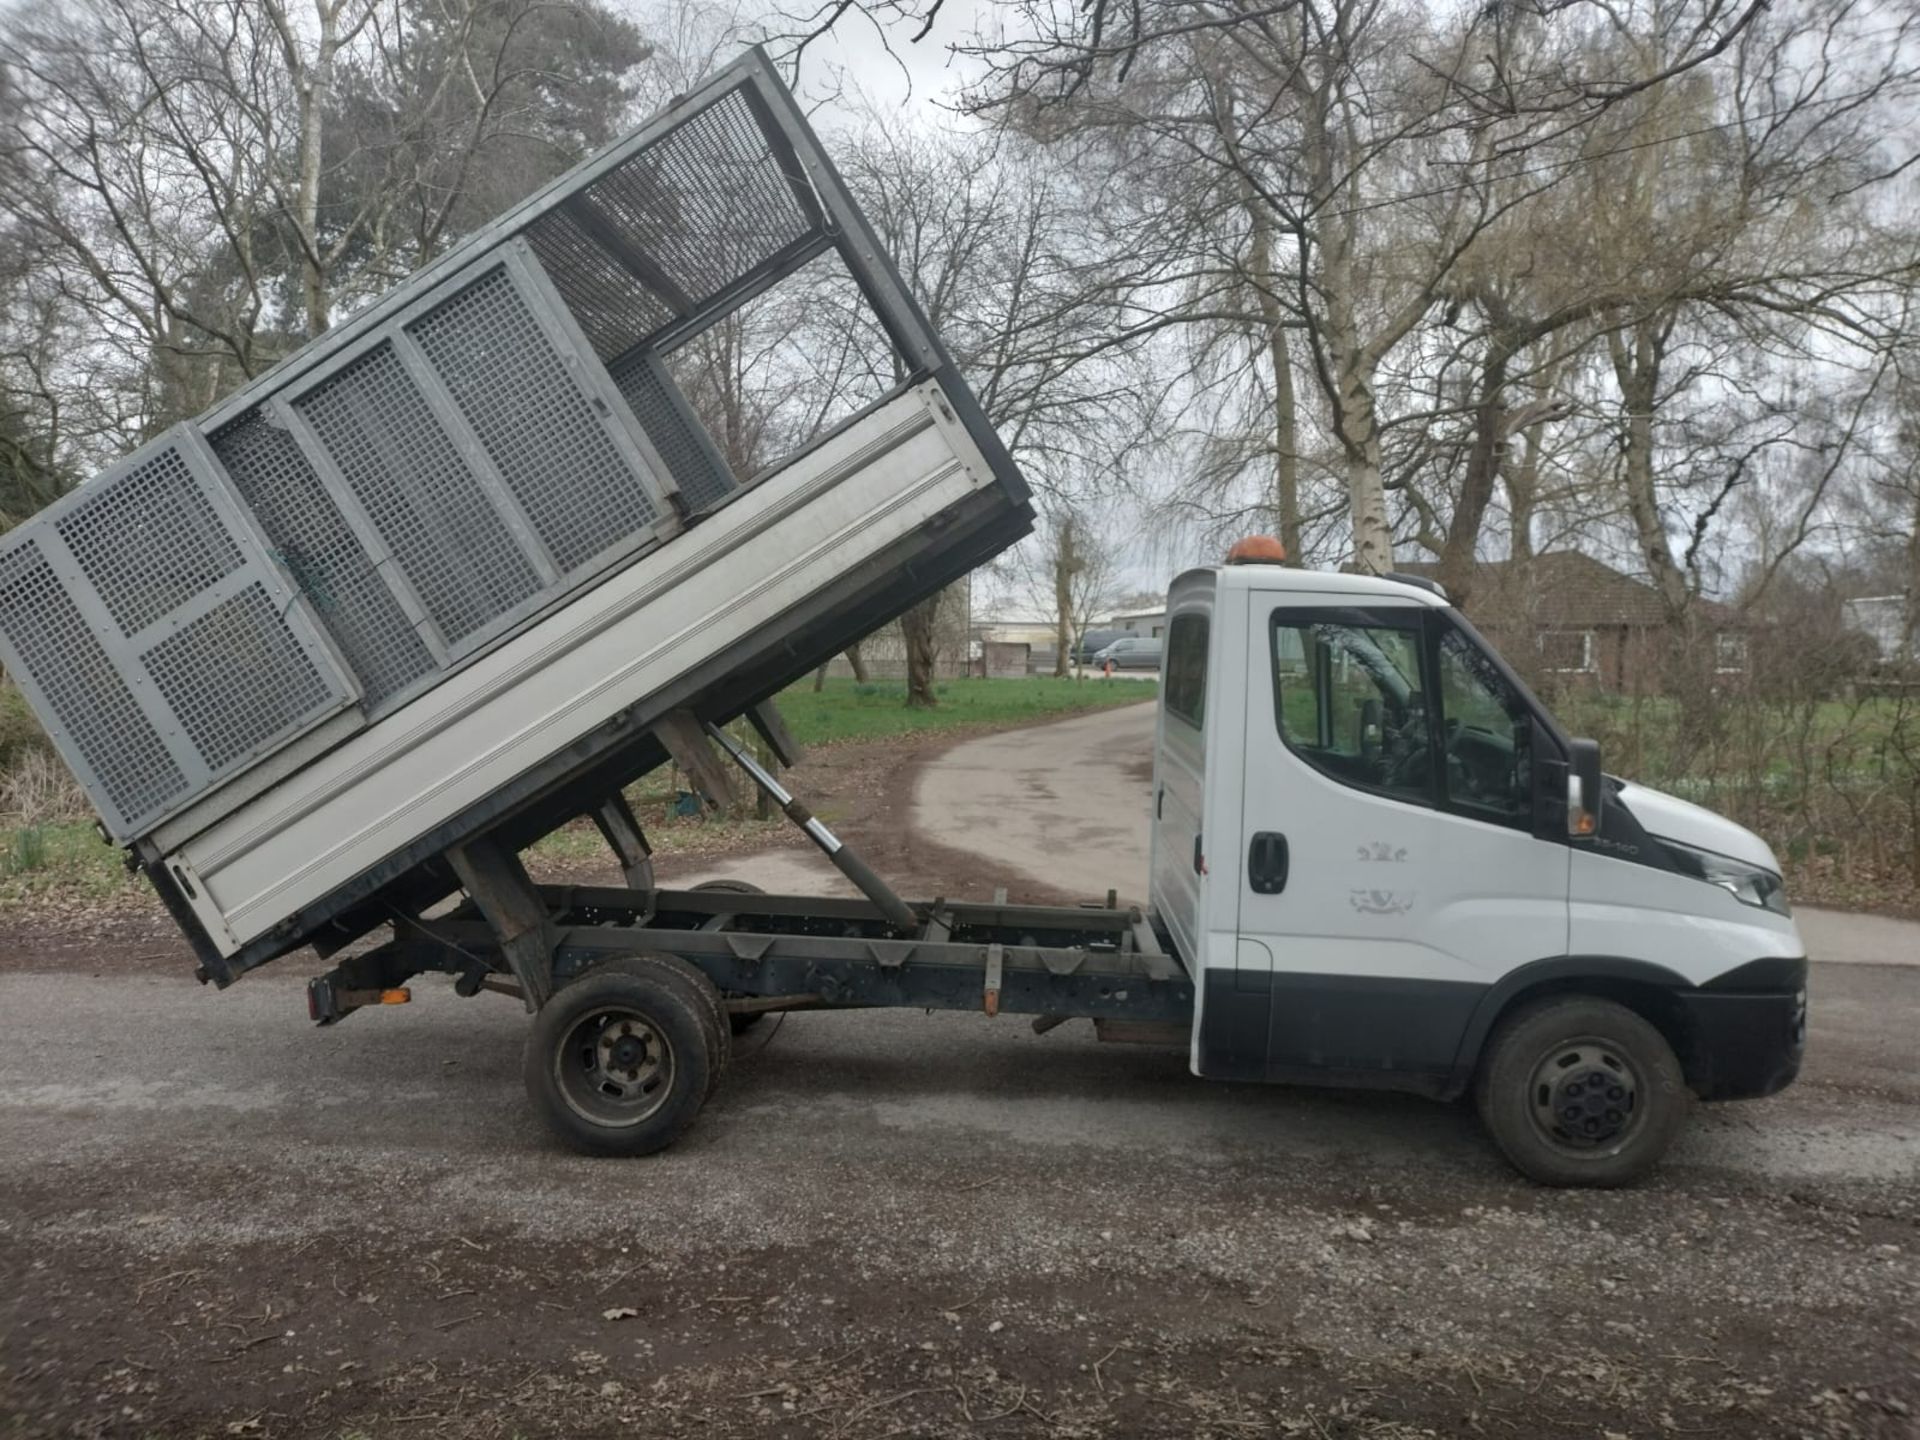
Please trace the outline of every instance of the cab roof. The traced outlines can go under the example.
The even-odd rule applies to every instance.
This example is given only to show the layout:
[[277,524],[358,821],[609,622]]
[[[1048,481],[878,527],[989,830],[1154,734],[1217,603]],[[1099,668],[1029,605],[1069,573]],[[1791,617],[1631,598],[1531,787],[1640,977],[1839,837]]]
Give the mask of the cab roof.
[[1412,600],[1434,608],[1446,608],[1450,603],[1444,593],[1408,579],[1394,576],[1308,570],[1279,565],[1257,563],[1198,567],[1179,574],[1168,588],[1170,598],[1182,589],[1207,588],[1219,592],[1257,589],[1323,596],[1349,602],[1366,598],[1390,598],[1401,601]]

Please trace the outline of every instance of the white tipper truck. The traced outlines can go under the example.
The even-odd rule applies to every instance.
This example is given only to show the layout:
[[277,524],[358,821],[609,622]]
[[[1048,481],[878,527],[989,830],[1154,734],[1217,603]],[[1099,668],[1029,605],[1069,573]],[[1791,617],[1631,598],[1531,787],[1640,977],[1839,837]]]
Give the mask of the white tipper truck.
[[[1173,1038],[1202,1078],[1389,1086],[1447,1099],[1472,1091],[1497,1145],[1523,1173],[1545,1183],[1612,1185],[1642,1176],[1670,1143],[1690,1100],[1769,1094],[1795,1077],[1804,1040],[1806,961],[1768,848],[1745,830],[1677,799],[1611,779],[1430,585],[1289,569],[1260,546],[1175,581],[1162,663],[1148,906],[1031,907],[993,899],[905,902],[719,727],[745,716],[784,762],[798,755],[770,700],[783,686],[1029,532],[1032,511],[1019,473],[763,54],[753,51],[361,313],[0,539],[0,657],[101,812],[103,834],[152,882],[195,950],[199,978],[225,987],[261,964],[307,949],[333,964],[307,986],[316,1023],[407,998],[413,976],[446,973],[460,994],[509,993],[532,1014],[523,1067],[530,1098],[564,1140],[591,1153],[644,1155],[682,1134],[721,1078],[736,1031],[777,1010],[895,1006],[1029,1014],[1038,1030],[1086,1017],[1104,1039]],[[679,348],[766,291],[833,264],[886,347],[883,389],[826,409],[836,421],[762,470],[729,466],[677,378]],[[623,787],[671,757],[709,791],[726,785],[716,746],[734,758],[860,889],[860,899],[765,895],[743,884],[663,889]],[[626,878],[621,887],[539,886],[518,857],[543,834],[591,816]]]

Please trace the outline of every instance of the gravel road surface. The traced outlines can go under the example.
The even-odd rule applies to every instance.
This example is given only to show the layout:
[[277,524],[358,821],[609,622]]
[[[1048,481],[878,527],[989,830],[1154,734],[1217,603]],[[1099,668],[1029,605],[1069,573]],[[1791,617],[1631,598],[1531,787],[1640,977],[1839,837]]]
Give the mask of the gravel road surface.
[[[1816,965],[1810,1060],[1801,1083],[1770,1101],[1702,1109],[1655,1180],[1624,1194],[1548,1193],[1514,1179],[1462,1109],[1402,1097],[1201,1084],[1176,1050],[1097,1044],[1080,1022],[1037,1038],[1017,1019],[899,1013],[795,1015],[745,1037],[724,1086],[681,1145],[648,1162],[592,1162],[559,1151],[528,1113],[518,1080],[524,1017],[500,996],[465,1001],[423,979],[413,1002],[318,1032],[305,1023],[297,960],[218,993],[191,985],[184,968],[86,967],[67,942],[31,941],[0,973],[0,1435],[899,1436],[1913,1436],[1920,1397],[1920,1066],[1913,1057],[1920,969],[1874,964]],[[1058,861],[1057,843],[986,799],[986,808],[937,843],[985,845]],[[981,741],[924,770],[919,799],[949,783],[978,798]],[[1019,736],[1021,763],[1074,727],[1124,723],[1106,715]],[[1085,806],[1089,827],[1124,828],[1125,800]],[[819,873],[796,852],[781,852],[793,879]],[[1129,761],[1109,752],[1096,768],[1124,778]]]

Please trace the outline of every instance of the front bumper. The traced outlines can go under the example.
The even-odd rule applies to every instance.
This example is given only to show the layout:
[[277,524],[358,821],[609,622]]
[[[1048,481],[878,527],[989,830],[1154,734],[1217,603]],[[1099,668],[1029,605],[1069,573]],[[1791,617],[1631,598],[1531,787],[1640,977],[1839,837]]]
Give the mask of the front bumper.
[[1743,966],[1698,989],[1676,993],[1687,1039],[1684,1061],[1689,1086],[1700,1099],[1709,1101],[1756,1098],[1776,1093],[1798,1077],[1806,1043],[1806,959],[1799,957],[1759,961]]

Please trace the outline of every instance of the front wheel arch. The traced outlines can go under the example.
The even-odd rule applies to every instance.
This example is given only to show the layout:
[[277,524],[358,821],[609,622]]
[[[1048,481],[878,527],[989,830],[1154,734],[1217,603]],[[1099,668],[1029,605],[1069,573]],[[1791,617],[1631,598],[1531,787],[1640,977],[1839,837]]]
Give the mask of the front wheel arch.
[[1470,1017],[1454,1059],[1446,1098],[1457,1099],[1467,1093],[1480,1066],[1487,1041],[1501,1021],[1521,1007],[1556,995],[1587,995],[1621,1004],[1655,1027],[1677,1056],[1690,1085],[1698,1079],[1697,1052],[1675,992],[1696,988],[1683,975],[1651,962],[1608,956],[1562,956],[1521,965],[1490,988]]

